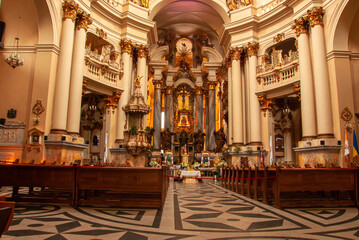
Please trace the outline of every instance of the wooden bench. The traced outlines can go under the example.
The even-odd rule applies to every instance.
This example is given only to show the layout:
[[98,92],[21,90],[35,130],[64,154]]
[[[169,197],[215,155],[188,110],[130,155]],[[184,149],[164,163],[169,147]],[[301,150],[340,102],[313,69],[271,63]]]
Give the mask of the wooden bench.
[[156,168],[130,168],[96,167],[77,167],[76,172],[76,199],[75,206],[82,205],[101,205],[127,207],[147,207],[162,208],[163,206],[168,186],[168,167]]
[[10,225],[12,221],[14,215],[14,211],[15,203],[13,202],[7,202],[5,196],[0,196],[0,238],[2,234],[2,233],[8,231]]
[[[292,168],[282,169],[278,168],[276,171],[276,178],[272,187],[274,196],[274,206],[278,208],[284,207],[321,206],[353,206],[358,205],[358,169],[352,168],[351,169],[345,168]],[[349,195],[342,199],[341,199],[339,194],[334,196],[325,196],[322,194],[313,199],[311,195],[308,192],[314,193],[327,192],[331,193],[336,192],[349,192]],[[289,198],[282,197],[284,193],[290,193]],[[294,193],[300,196],[299,199],[295,199]]]
[[[13,165],[0,165],[0,181],[3,186],[13,186],[13,193],[10,199],[14,201],[48,202],[65,203],[74,204],[75,182],[75,170],[73,167],[65,166],[42,165],[26,164],[15,164]],[[19,187],[29,187],[29,193],[27,194],[18,193]],[[31,190],[36,187],[41,188],[41,191],[33,191]]]

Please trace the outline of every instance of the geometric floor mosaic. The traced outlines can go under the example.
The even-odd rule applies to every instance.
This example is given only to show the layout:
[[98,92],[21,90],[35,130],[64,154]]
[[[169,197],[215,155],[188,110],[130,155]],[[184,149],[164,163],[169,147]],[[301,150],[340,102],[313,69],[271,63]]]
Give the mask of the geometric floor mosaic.
[[[171,181],[164,208],[160,210],[156,209],[133,209],[98,207],[82,207],[75,209],[67,205],[21,203],[16,206],[14,218],[9,230],[0,238],[5,240],[14,239],[43,239],[54,240],[77,239],[118,239],[125,240],[166,239],[170,240],[181,239],[195,240],[210,239],[222,240],[239,239],[359,239],[359,213],[357,208],[338,207],[330,208],[289,208],[280,210],[245,197],[222,188],[212,180],[208,180],[201,183],[181,183]],[[7,188],[3,188],[0,194],[4,194]]]

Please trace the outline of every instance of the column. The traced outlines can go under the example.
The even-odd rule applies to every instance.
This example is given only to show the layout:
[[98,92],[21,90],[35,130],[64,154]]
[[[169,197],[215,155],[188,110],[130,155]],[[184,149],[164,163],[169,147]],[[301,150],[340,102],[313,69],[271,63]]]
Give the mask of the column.
[[172,131],[173,113],[173,93],[174,87],[172,86],[166,86],[165,93],[165,129],[167,129],[167,128],[171,131]]
[[159,79],[158,81],[158,76],[155,74],[153,82],[155,90],[154,91],[154,112],[153,125],[155,132],[154,130],[153,141],[153,146],[154,150],[158,150],[161,148],[161,144],[160,140],[161,136],[161,115],[162,111],[161,96],[161,89],[162,81]]
[[121,40],[120,44],[121,48],[123,67],[122,87],[123,91],[122,96],[118,104],[118,114],[117,121],[116,138],[116,142],[121,143],[119,144],[123,143],[124,139],[124,134],[125,124],[129,124],[130,123],[126,123],[126,115],[122,108],[124,106],[128,103],[130,97],[131,83],[132,85],[131,77],[131,73],[132,55],[133,45],[131,41],[123,40]]
[[227,142],[228,146],[231,146],[233,141],[232,142],[233,134],[233,118],[232,99],[233,95],[232,90],[232,67],[230,58],[226,58],[226,63],[228,67],[227,71],[228,71],[228,112],[228,135]]
[[232,68],[232,89],[233,93],[232,97],[233,123],[233,145],[238,146],[243,145],[243,113],[242,102],[243,100],[242,91],[241,74],[240,61],[242,49],[236,48],[231,50]]
[[147,102],[147,90],[146,65],[148,54],[148,47],[144,45],[139,45],[136,47],[138,55],[137,56],[137,77],[138,75],[141,79],[141,91]]
[[76,27],[72,60],[71,74],[70,87],[68,107],[67,126],[67,132],[73,134],[79,134],[82,94],[83,80],[84,58],[85,54],[86,34],[88,26],[92,23],[92,21],[89,14],[83,12],[77,15],[76,23]]
[[262,145],[261,132],[261,125],[260,108],[256,93],[257,87],[256,71],[257,63],[257,57],[258,43],[249,43],[247,51],[249,59],[249,109],[250,109],[249,113],[250,121],[249,119],[250,125],[250,145]]
[[204,127],[203,124],[203,88],[199,86],[198,85],[195,89],[196,95],[196,122],[195,131],[201,130],[203,132]]
[[314,138],[316,137],[315,103],[314,99],[313,78],[312,73],[310,52],[308,34],[308,26],[307,22],[304,18],[300,18],[295,20],[295,24],[291,28],[295,29],[298,41],[299,59],[301,83],[301,106],[302,128],[302,140]]
[[329,78],[326,57],[325,43],[323,25],[323,18],[324,12],[321,7],[319,8],[313,8],[312,10],[308,10],[308,19],[311,29],[312,57],[312,61],[314,72],[314,84],[316,104],[317,127],[317,131],[318,137],[326,138],[327,137],[333,137],[333,131],[332,108],[330,92]]
[[209,129],[209,96],[208,92],[209,92],[207,89],[205,92],[204,90],[205,106],[205,123],[206,137],[205,141],[206,151],[208,150]]
[[64,14],[63,17],[63,22],[61,34],[60,45],[61,50],[59,54],[58,61],[54,95],[53,109],[51,129],[51,133],[66,133],[67,116],[68,110],[69,90],[70,82],[71,66],[73,45],[74,35],[74,27],[77,13],[78,9],[78,5],[73,2],[69,2],[65,1],[63,7]]
[[208,93],[208,132],[206,135],[208,139],[208,150],[211,151],[215,150],[215,139],[214,132],[216,129],[215,125],[216,123],[216,115],[215,117],[216,109],[216,88],[217,82],[215,81],[208,81],[208,83],[207,83],[209,88]]

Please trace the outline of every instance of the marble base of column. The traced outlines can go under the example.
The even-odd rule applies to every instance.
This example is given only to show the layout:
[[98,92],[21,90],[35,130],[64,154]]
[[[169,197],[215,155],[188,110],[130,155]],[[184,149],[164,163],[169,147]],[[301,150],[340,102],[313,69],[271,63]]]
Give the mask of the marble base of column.
[[318,134],[317,138],[334,138],[334,134],[330,133],[328,134]]
[[302,137],[301,141],[308,140],[316,139],[318,137],[316,136],[304,136],[306,137]]
[[67,131],[62,129],[51,129],[50,134],[67,134]]
[[242,143],[233,143],[232,145],[233,147],[244,146],[244,144]]

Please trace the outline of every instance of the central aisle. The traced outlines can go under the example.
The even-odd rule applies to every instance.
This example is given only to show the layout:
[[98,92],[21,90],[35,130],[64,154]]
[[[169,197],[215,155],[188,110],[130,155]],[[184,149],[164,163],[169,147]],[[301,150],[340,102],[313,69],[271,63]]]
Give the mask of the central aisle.
[[279,210],[267,205],[256,202],[222,188],[212,180],[208,180],[201,183],[183,183],[171,181],[165,205],[164,210],[150,209],[127,209],[96,207],[83,207],[74,209],[66,205],[40,204],[18,204],[12,226],[2,239],[94,239],[132,239],[136,240],[149,239],[240,239],[336,239],[343,237],[356,240],[359,235],[358,208],[318,208],[312,209],[308,208]]

